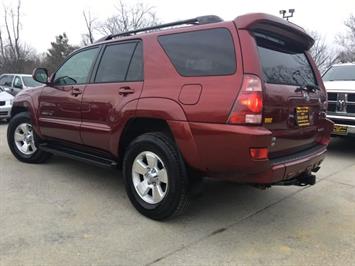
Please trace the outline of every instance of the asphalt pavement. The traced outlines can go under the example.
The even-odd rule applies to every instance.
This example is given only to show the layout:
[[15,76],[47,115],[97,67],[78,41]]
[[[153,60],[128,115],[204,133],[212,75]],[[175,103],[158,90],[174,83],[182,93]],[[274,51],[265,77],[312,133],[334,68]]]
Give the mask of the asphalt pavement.
[[190,208],[181,216],[166,222],[156,222],[143,217],[132,207],[125,193],[121,173],[117,170],[100,168],[61,157],[53,157],[47,164],[35,165],[21,163],[14,158],[8,148],[6,138],[7,125],[0,122],[0,265],[215,265],[247,264],[252,265],[302,265],[306,264],[321,265],[355,265],[355,139],[333,138],[327,157],[317,175],[318,183],[310,187],[275,187],[265,190],[225,182],[207,181],[202,195],[193,201]]

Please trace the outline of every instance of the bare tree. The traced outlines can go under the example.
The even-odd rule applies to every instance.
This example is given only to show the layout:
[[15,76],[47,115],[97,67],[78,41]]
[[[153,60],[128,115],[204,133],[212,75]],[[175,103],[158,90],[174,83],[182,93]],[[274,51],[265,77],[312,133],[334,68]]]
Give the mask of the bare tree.
[[314,60],[320,71],[323,72],[328,69],[331,65],[338,61],[338,55],[331,49],[329,47],[326,43],[325,40],[318,32],[314,31],[310,31],[309,33],[315,41],[315,42],[311,49],[310,50],[312,57]]
[[91,11],[89,10],[85,11],[84,9],[83,14],[83,15],[87,31],[87,33],[83,34],[82,37],[82,44],[85,46],[91,44],[93,44],[95,39],[94,37],[94,33],[96,26],[96,18],[92,18],[91,13]]
[[20,35],[21,33],[21,0],[18,0],[16,8],[3,7],[3,14],[4,23],[2,28],[0,28],[0,72],[23,72],[28,71],[31,65],[33,65],[36,60],[36,56],[34,50],[29,47],[23,43],[21,43]]
[[99,32],[105,35],[114,34],[118,33],[150,26],[157,25],[158,21],[154,9],[154,7],[146,5],[142,3],[138,3],[135,5],[129,6],[125,4],[122,0],[120,0],[116,9],[118,14],[110,17],[105,21],[98,27]]
[[350,16],[344,23],[347,29],[347,31],[345,34],[337,36],[337,42],[342,48],[339,54],[339,60],[344,63],[347,62],[355,62],[355,17],[354,15],[350,15]]

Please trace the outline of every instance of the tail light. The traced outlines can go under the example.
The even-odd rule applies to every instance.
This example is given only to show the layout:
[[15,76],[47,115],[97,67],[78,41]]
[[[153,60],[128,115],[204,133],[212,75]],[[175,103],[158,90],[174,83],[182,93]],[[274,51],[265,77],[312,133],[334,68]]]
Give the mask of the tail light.
[[242,88],[235,103],[232,111],[229,117],[228,123],[233,124],[261,124],[262,122],[263,101],[262,92],[262,86],[260,78],[254,75],[244,75],[243,83]]
[[257,160],[264,160],[268,159],[268,148],[250,148],[250,154],[252,159]]

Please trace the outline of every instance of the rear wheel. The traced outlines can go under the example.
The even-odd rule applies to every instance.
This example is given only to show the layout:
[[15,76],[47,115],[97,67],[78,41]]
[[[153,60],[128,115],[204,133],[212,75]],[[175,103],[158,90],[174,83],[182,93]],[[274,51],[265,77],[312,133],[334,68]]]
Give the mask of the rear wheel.
[[8,144],[11,151],[15,157],[19,160],[23,162],[30,163],[40,163],[46,161],[50,157],[49,153],[42,151],[38,149],[39,139],[34,130],[30,116],[28,113],[20,113],[13,117],[10,121],[8,128],[7,134]]
[[139,212],[148,217],[157,220],[162,220],[180,214],[186,206],[188,201],[187,189],[188,185],[186,171],[184,163],[173,141],[162,133],[147,133],[135,139],[129,146],[124,158],[123,166],[123,170],[127,193],[132,203]]

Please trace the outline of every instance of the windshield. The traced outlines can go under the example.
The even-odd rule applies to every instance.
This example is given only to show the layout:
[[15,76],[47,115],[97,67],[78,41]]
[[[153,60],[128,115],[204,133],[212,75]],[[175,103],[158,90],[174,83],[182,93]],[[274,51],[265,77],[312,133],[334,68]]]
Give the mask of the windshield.
[[317,85],[317,83],[311,66],[304,52],[291,49],[281,40],[261,34],[255,34],[257,45],[265,82],[273,84],[298,85]]
[[36,81],[31,77],[25,76],[24,78],[23,76],[23,81],[26,87],[32,87],[41,86],[42,84]]
[[325,81],[355,81],[355,65],[345,65],[341,66],[334,66],[332,67],[324,74],[323,79]]

